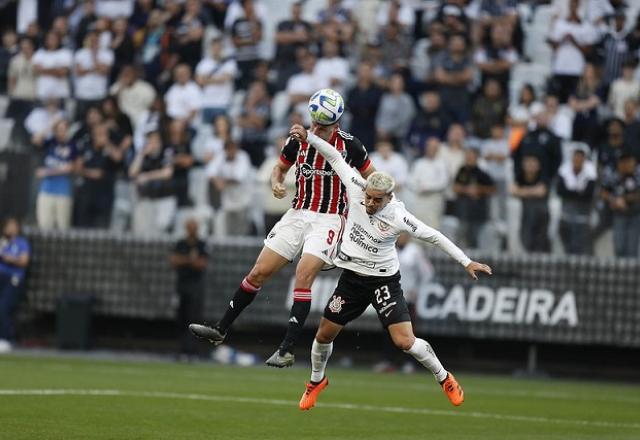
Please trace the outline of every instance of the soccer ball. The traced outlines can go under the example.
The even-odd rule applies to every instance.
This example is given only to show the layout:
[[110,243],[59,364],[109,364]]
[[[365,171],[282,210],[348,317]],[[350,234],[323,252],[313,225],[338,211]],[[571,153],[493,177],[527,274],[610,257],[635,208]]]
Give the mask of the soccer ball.
[[311,118],[313,121],[321,125],[330,125],[337,122],[344,112],[344,102],[342,96],[334,90],[328,88],[317,91],[310,99],[308,107]]

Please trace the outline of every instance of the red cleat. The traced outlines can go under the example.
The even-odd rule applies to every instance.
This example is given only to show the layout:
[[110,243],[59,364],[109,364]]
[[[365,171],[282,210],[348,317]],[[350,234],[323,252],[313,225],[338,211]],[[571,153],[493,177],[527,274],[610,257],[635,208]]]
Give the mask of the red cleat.
[[462,387],[458,383],[454,376],[450,373],[447,373],[447,377],[441,384],[444,392],[447,396],[451,403],[455,406],[461,405],[464,401],[464,393]]
[[306,383],[306,389],[300,400],[299,405],[300,410],[308,410],[315,406],[316,401],[318,396],[322,390],[328,386],[328,380],[326,376],[317,384],[311,383]]

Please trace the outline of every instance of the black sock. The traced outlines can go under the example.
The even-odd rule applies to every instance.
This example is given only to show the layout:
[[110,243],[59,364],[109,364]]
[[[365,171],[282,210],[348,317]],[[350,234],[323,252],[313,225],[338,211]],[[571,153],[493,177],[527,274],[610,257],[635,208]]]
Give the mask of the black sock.
[[[310,290],[306,289],[296,289],[294,292],[294,302],[291,309],[287,332],[279,350],[281,355],[287,352],[293,353],[293,348],[298,340],[302,331],[305,322],[310,312],[311,303]],[[295,298],[298,296],[302,296],[304,298]]]
[[261,288],[254,286],[245,278],[238,289],[236,291],[230,303],[228,308],[223,317],[216,325],[224,334],[235,320],[242,312],[255,298],[257,293]]

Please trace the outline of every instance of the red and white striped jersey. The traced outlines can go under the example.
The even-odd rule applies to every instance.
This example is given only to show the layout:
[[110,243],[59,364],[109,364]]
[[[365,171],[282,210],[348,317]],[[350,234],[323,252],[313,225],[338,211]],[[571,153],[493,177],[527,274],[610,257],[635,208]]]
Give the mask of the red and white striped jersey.
[[[282,162],[296,167],[296,195],[292,203],[293,209],[304,209],[320,213],[345,214],[348,206],[347,201],[346,191],[338,176],[327,161],[311,146],[305,142],[300,142],[293,137],[289,137],[282,149],[280,158]],[[366,170],[370,163],[367,152],[360,140],[340,129],[336,129],[329,142],[339,151],[349,165],[360,171]]]

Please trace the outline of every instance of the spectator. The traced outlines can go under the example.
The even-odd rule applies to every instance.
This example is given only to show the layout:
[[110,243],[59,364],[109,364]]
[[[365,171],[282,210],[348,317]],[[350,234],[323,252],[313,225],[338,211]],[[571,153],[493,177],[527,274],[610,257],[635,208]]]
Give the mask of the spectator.
[[69,25],[67,17],[63,15],[57,15],[54,19],[51,25],[51,31],[55,33],[59,39],[62,47],[71,50],[74,48],[74,42],[71,33],[69,29]]
[[382,96],[382,90],[374,83],[373,69],[370,63],[365,62],[359,64],[357,72],[357,81],[354,87],[347,93],[346,100],[347,105],[352,118],[350,126],[350,132],[356,137],[361,140],[365,148],[370,147],[375,144],[375,120]]
[[165,96],[166,110],[167,115],[171,118],[181,120],[190,125],[194,123],[201,107],[201,89],[195,82],[191,80],[191,68],[186,64],[179,64],[174,71],[174,84],[170,87]]
[[625,127],[624,122],[616,118],[615,118],[608,121],[606,125],[606,141],[598,147],[598,164],[602,172],[607,173],[612,173],[616,170],[619,159],[623,153],[631,152],[631,149],[625,141],[624,134]]
[[357,23],[354,18],[351,10],[344,4],[343,0],[328,0],[326,8],[319,11],[317,19],[315,24],[316,28],[315,33],[319,41],[332,41],[340,44],[340,53],[348,53],[351,45],[354,41],[354,39],[357,29]]
[[265,84],[257,81],[252,83],[247,93],[245,101],[241,112],[237,120],[237,126],[242,129],[241,140],[241,148],[248,153],[251,160],[251,164],[255,167],[259,167],[265,157],[265,149],[267,142],[267,131],[270,124],[270,101],[267,93]]
[[591,254],[591,244],[590,217],[597,176],[597,171],[595,165],[587,159],[588,150],[577,148],[573,152],[571,161],[566,161],[559,169],[557,192],[562,200],[562,211],[559,230],[565,252],[569,254]]
[[170,38],[165,25],[162,12],[158,9],[155,9],[150,12],[149,18],[143,31],[141,31],[142,37],[142,41],[140,50],[142,63],[146,79],[152,79],[156,86],[163,85],[162,74],[165,69],[170,71],[176,61],[174,56],[172,59],[168,55],[169,42]]
[[193,219],[189,219],[185,224],[186,236],[175,244],[170,259],[171,265],[176,272],[176,291],[179,301],[178,310],[176,316],[176,323],[180,340],[180,355],[193,356],[197,355],[197,348],[195,339],[188,329],[189,324],[193,322],[200,322],[203,318],[205,273],[208,262],[209,255],[206,249],[206,243],[198,237],[198,223]]
[[89,32],[85,40],[84,48],[77,50],[74,56],[74,83],[75,97],[77,98],[76,119],[83,117],[89,107],[97,105],[100,100],[104,99],[107,95],[107,89],[110,71],[114,63],[114,55],[112,51],[108,49],[100,49],[97,32]]
[[71,51],[61,47],[59,38],[55,32],[51,31],[46,34],[44,47],[37,50],[34,55],[32,61],[35,72],[37,76],[37,95],[39,99],[56,98],[66,98],[70,97],[69,76],[73,60],[73,55]]
[[457,34],[450,37],[447,51],[436,63],[434,74],[434,79],[445,107],[452,115],[456,122],[466,123],[469,117],[470,100],[470,96],[468,88],[473,80],[473,71],[471,67],[471,62],[467,53],[467,46],[466,41],[463,35]]
[[167,232],[172,224],[176,207],[176,200],[174,195],[172,179],[174,170],[173,163],[173,151],[169,148],[164,148],[161,136],[157,130],[147,134],[144,148],[138,151],[129,168],[129,176],[135,183],[138,199],[134,209],[133,220],[133,231],[138,234],[158,234]]
[[316,58],[311,53],[299,50],[298,55],[299,55],[298,62],[302,71],[292,75],[287,82],[286,91],[290,105],[294,110],[306,115],[308,112],[307,105],[310,98],[315,91],[328,85],[322,78],[316,77],[315,72]]
[[390,22],[383,27],[380,33],[380,40],[382,55],[382,63],[388,71],[403,73],[408,67],[408,63],[411,53],[411,42],[408,35],[404,30],[401,24],[397,22]]
[[236,58],[240,74],[236,81],[236,87],[243,89],[247,89],[253,78],[253,71],[259,59],[259,45],[263,39],[262,23],[256,13],[254,2],[253,0],[241,0],[244,16],[235,20],[231,27],[231,32],[232,40],[236,50]]
[[616,172],[608,174],[603,180],[600,196],[609,206],[612,212],[613,221],[614,249],[617,257],[624,257],[637,258],[640,241],[640,171],[637,164],[637,159],[629,153],[623,153],[618,159]]
[[69,124],[66,120],[62,119],[55,123],[53,130],[53,137],[46,139],[38,138],[36,144],[43,147],[45,154],[43,166],[37,169],[36,175],[41,181],[36,203],[36,214],[38,226],[43,230],[54,229],[67,230],[71,225],[73,194],[73,176],[79,169],[81,165],[81,159],[78,155],[76,147],[69,139]]
[[[319,78],[328,82],[328,86],[334,89],[340,93],[344,93],[344,88],[346,81],[350,78],[349,64],[347,60],[339,55],[339,48],[337,44],[331,41],[325,41],[322,46],[322,57],[318,59],[315,65],[313,74],[315,78]],[[318,88],[316,84],[316,89]]]
[[565,103],[570,95],[574,92],[579,79],[583,72],[586,61],[586,56],[590,51],[597,38],[597,31],[591,24],[581,19],[578,14],[579,0],[569,0],[569,13],[567,17],[557,19],[552,25],[548,41],[553,50],[553,56],[551,86],[551,92],[559,97],[561,103]]
[[298,67],[291,61],[297,59],[297,54],[300,49],[305,49],[309,47],[312,41],[313,26],[302,18],[303,1],[294,1],[291,6],[291,17],[278,23],[275,36],[276,50],[274,62],[278,77],[277,80],[278,89],[284,89],[290,77],[294,74],[298,72]]
[[572,136],[573,117],[573,113],[563,105],[560,105],[558,97],[552,94],[548,94],[545,98],[545,110],[549,119],[549,129],[558,137],[563,140],[570,140]]
[[212,181],[216,189],[221,195],[221,207],[222,211],[220,216],[225,228],[216,228],[216,232],[222,235],[246,235],[249,230],[249,220],[248,213],[252,198],[252,169],[249,155],[238,147],[233,141],[227,141],[224,146],[224,154],[218,156],[209,163],[206,170],[207,175]]
[[524,112],[521,119],[525,120],[529,120],[531,117],[531,109],[540,104],[537,98],[536,92],[532,84],[527,83],[522,86],[518,95],[518,103],[514,106],[509,109],[510,117],[515,113],[519,113]]
[[184,207],[193,206],[189,196],[189,172],[194,164],[194,160],[191,150],[191,141],[188,133],[186,124],[180,120],[172,120],[168,129],[168,146],[173,152],[173,165],[174,171],[172,176],[175,194],[177,198],[177,205],[179,208]]
[[481,95],[474,102],[471,113],[471,124],[473,128],[473,133],[478,137],[485,140],[491,136],[491,127],[496,124],[504,123],[507,110],[507,102],[504,96],[500,83],[494,79],[488,79],[484,84]]
[[386,2],[379,7],[376,17],[376,23],[379,28],[382,28],[386,26],[390,23],[396,23],[400,25],[403,32],[409,31],[414,24],[415,16],[413,8],[399,0],[390,0],[392,1]]
[[573,140],[584,142],[591,146],[595,144],[599,133],[598,118],[598,109],[601,104],[599,80],[596,69],[593,64],[587,64],[577,86],[576,90],[570,97],[568,103],[571,110],[575,113],[575,117],[573,121],[572,134]]
[[631,36],[625,27],[626,21],[626,14],[624,9],[618,8],[613,15],[612,20],[612,26],[606,31],[597,44],[595,50],[599,63],[602,67],[602,78],[605,89],[622,75],[622,67],[625,62],[631,61],[631,52],[634,47]]
[[417,114],[414,118],[409,134],[409,144],[422,155],[425,152],[421,150],[426,144],[426,140],[431,137],[435,137],[441,140],[445,139],[447,133],[452,122],[448,113],[441,105],[440,95],[435,91],[425,91],[420,97],[419,101],[420,107]]
[[622,65],[622,77],[619,78],[613,81],[610,88],[608,98],[608,105],[613,111],[615,117],[622,119],[624,118],[624,104],[629,99],[637,99],[640,95],[640,81],[634,78],[634,74],[636,67],[636,61],[630,61]]
[[29,265],[31,252],[30,245],[27,239],[21,235],[20,225],[17,219],[10,217],[3,222],[2,233],[0,240],[0,353],[5,353],[11,350],[15,340],[15,315],[16,309],[23,292],[26,271]]
[[464,7],[465,2],[458,0],[446,0],[441,4],[436,17],[436,21],[443,24],[447,34],[457,33],[463,35],[468,35],[470,30],[469,25],[469,19],[466,14]]
[[625,130],[624,135],[625,141],[630,147],[631,151],[640,151],[640,120],[638,112],[638,99],[629,99],[625,102],[624,109],[624,116]]
[[203,88],[202,97],[202,120],[206,123],[211,123],[220,114],[226,115],[231,104],[234,92],[234,83],[237,72],[237,65],[235,60],[231,57],[225,57],[223,53],[223,39],[219,37],[212,40],[210,52],[211,56],[204,59],[198,63],[196,70],[196,82]]
[[436,137],[430,137],[425,141],[424,156],[417,159],[413,164],[408,180],[408,185],[414,194],[413,212],[415,213],[416,217],[435,229],[439,228],[444,211],[445,203],[445,192],[449,184],[450,179],[447,168],[447,164],[439,153],[440,145],[440,140]]
[[82,179],[81,183],[77,190],[74,205],[76,226],[88,228],[101,228],[108,229],[110,225],[112,209],[113,208],[116,173],[124,159],[124,152],[112,141],[107,124],[96,124],[91,130],[91,143],[88,148],[81,152],[82,166],[78,173]]
[[156,96],[149,109],[142,112],[137,122],[134,134],[133,143],[136,152],[142,149],[146,142],[146,135],[151,132],[158,131],[163,127],[169,126],[170,121],[166,114],[164,100],[162,96]]
[[53,135],[53,128],[55,124],[66,116],[64,112],[60,109],[60,102],[56,99],[48,99],[43,102],[44,105],[36,107],[30,112],[24,122],[24,126],[33,144],[40,145],[47,138]]
[[23,124],[26,118],[33,109],[36,97],[36,77],[33,64],[33,57],[35,49],[35,42],[29,38],[23,37],[20,41],[20,51],[11,59],[8,69],[8,93],[10,100],[9,106],[7,110],[7,117],[14,119],[16,122],[13,139],[20,143],[27,144],[28,135]]
[[115,59],[112,71],[111,70],[110,83],[112,83],[119,76],[122,66],[130,65],[134,62],[135,50],[133,42],[128,32],[128,28],[129,24],[126,18],[120,17],[114,20],[112,28],[113,37],[110,44],[110,48],[113,52]]
[[91,28],[95,26],[95,23],[97,19],[95,12],[95,0],[86,0],[82,2],[81,10],[82,17],[78,23],[76,27],[75,38],[75,47],[82,47],[86,36]]
[[432,83],[435,68],[438,58],[443,56],[447,49],[447,38],[443,24],[436,22],[432,22],[429,28],[429,37],[418,41],[414,46],[412,57],[410,61],[412,78],[418,83],[424,86]]
[[467,148],[464,153],[465,157],[464,165],[460,169],[455,177],[453,189],[456,195],[455,206],[456,217],[460,220],[460,237],[463,244],[471,248],[477,248],[481,231],[489,217],[489,204],[490,198],[495,192],[495,186],[491,177],[478,166],[479,150]]
[[200,0],[186,0],[184,4],[184,12],[178,22],[174,32],[174,36],[177,44],[176,50],[179,55],[181,63],[187,63],[194,71],[201,58],[202,52],[202,45],[204,33],[204,29],[206,24],[201,9],[201,4]]
[[150,108],[156,96],[156,93],[151,84],[139,78],[136,68],[132,66],[124,66],[121,71],[117,81],[111,87],[109,91],[111,95],[117,98],[118,105],[122,112],[127,115],[134,128],[137,126],[140,116]]
[[379,139],[385,139],[391,141],[396,149],[400,148],[403,141],[407,135],[412,121],[415,114],[415,107],[412,98],[405,91],[405,86],[403,77],[399,74],[393,74],[389,83],[389,91],[383,94],[376,117],[376,131]]
[[296,191],[296,179],[294,170],[290,169],[286,175],[283,183],[286,189],[286,196],[280,199],[273,197],[272,191],[271,176],[274,166],[278,163],[282,147],[285,143],[285,138],[279,138],[274,145],[273,154],[266,158],[260,167],[257,172],[256,180],[260,185],[262,196],[264,203],[264,230],[268,233],[280,219],[285,212],[291,207],[292,201]]
[[493,213],[492,217],[500,221],[506,221],[507,211],[506,205],[507,193],[507,164],[510,153],[509,143],[505,135],[505,127],[503,123],[496,122],[491,127],[491,137],[482,143],[482,158],[486,167],[486,171],[493,181],[496,189],[497,196],[492,199],[493,203]]
[[12,30],[5,30],[2,35],[2,44],[0,47],[0,94],[6,94],[8,83],[8,72],[10,61],[18,52],[18,41],[17,34]]
[[370,156],[370,160],[375,164],[376,170],[386,172],[394,178],[396,185],[393,190],[398,194],[402,194],[407,181],[409,169],[407,160],[402,153],[394,152],[393,144],[383,140],[376,143],[375,150]]
[[493,79],[499,82],[503,90],[508,90],[511,68],[518,60],[518,54],[512,43],[512,36],[510,28],[506,23],[496,22],[491,27],[491,31],[490,42],[477,50],[474,57],[474,62],[482,74],[482,83],[484,84],[489,79]]
[[112,97],[108,97],[102,101],[101,109],[105,118],[105,122],[109,128],[110,132],[114,135],[119,138],[118,142],[122,150],[124,151],[128,150],[132,143],[132,137],[133,131],[131,123],[127,115],[120,111],[117,101]]
[[[535,171],[540,174],[540,179],[545,182],[547,189],[550,182],[555,176],[562,160],[562,152],[560,139],[548,128],[550,116],[541,104],[532,106],[532,113],[535,124],[534,128],[530,129],[516,148],[511,154],[514,166],[514,174],[518,182],[524,182],[523,173],[523,165],[524,157],[529,156],[534,156],[538,158],[539,170]],[[530,175],[535,174],[531,170]],[[532,164],[530,168],[535,168]]]
[[536,156],[525,155],[522,159],[522,172],[515,175],[515,181],[511,189],[511,195],[521,199],[522,204],[520,236],[523,247],[530,252],[550,252],[550,246],[548,231],[549,221],[548,196],[548,181],[545,177],[540,159]]
[[93,129],[100,124],[104,124],[105,120],[101,110],[96,106],[90,106],[84,114],[84,120],[80,122],[80,127],[76,130],[71,139],[75,144],[78,151],[81,155],[87,150],[92,148],[93,142],[92,136],[93,134]]

